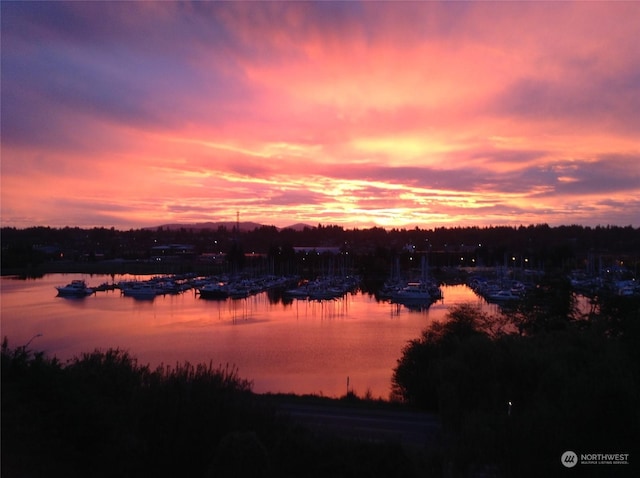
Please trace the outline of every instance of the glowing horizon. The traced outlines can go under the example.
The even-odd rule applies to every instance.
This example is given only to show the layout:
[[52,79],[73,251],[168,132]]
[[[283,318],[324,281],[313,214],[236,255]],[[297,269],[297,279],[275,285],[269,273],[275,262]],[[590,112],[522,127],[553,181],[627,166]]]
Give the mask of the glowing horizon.
[[640,226],[640,46],[636,40],[640,4],[631,2],[602,3],[364,2],[194,2],[60,2],[44,3],[2,2],[2,226],[28,227],[33,225],[134,228],[164,224],[233,221],[240,210],[242,220],[283,227],[297,223],[340,225],[346,227],[416,227],[560,224]]

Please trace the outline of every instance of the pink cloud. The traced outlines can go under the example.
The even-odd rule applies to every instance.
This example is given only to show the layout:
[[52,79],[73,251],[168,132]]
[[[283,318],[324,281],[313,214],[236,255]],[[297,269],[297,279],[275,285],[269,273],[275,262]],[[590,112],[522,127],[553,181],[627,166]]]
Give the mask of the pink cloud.
[[[298,221],[366,225],[535,222],[639,223],[637,176],[640,96],[640,48],[636,42],[639,7],[636,3],[384,3],[374,2],[146,3],[52,3],[38,9],[29,4],[3,4],[2,224],[23,226],[35,223],[94,225],[151,225],[169,220],[226,220],[241,207],[244,218],[283,225]],[[57,200],[55,207],[43,206],[49,197]]]

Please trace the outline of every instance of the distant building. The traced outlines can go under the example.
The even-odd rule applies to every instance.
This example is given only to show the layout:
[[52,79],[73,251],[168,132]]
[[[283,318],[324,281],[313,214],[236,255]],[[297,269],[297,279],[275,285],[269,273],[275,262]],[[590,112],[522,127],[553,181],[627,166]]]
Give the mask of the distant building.
[[151,248],[151,252],[152,260],[184,259],[189,259],[195,257],[195,246],[188,244],[169,244],[165,245],[159,245]]

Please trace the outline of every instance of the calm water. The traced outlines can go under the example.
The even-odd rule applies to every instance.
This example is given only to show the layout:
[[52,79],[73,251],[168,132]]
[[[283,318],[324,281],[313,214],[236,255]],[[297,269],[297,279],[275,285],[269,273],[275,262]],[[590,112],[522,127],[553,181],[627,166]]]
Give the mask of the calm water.
[[58,298],[54,286],[65,285],[73,279],[85,279],[90,286],[133,278],[134,276],[109,276],[73,274],[50,274],[41,279],[20,280],[6,277],[1,278],[1,333],[8,338],[11,346],[23,345],[38,333],[30,348],[43,351],[62,360],[99,348],[117,347],[127,350],[142,363],[153,366],[186,361],[236,365],[241,376],[253,381],[255,393],[274,392],[313,393],[339,397],[346,392],[346,379],[350,377],[350,389],[361,395],[370,390],[374,397],[388,398],[393,368],[406,342],[417,337],[430,322],[444,320],[448,307],[461,302],[485,303],[465,286],[443,286],[444,298],[425,311],[412,311],[402,306],[376,301],[374,297],[359,292],[335,301],[314,302],[295,300],[290,304],[271,303],[266,293],[239,300],[211,301],[200,299],[191,291],[178,295],[157,296],[153,301],[142,301],[120,295],[120,291],[100,292],[82,299]]

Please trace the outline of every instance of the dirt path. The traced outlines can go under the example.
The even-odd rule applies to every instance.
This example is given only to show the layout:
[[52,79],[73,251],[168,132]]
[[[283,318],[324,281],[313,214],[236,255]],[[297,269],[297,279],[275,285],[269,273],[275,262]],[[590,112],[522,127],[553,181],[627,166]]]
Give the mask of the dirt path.
[[440,424],[436,415],[404,410],[383,409],[363,407],[355,407],[351,405],[310,403],[302,403],[284,400],[278,404],[278,412],[289,417],[293,420],[317,430],[324,430],[347,437],[375,441],[400,441],[404,446],[427,447],[434,446],[438,441],[440,433]]

